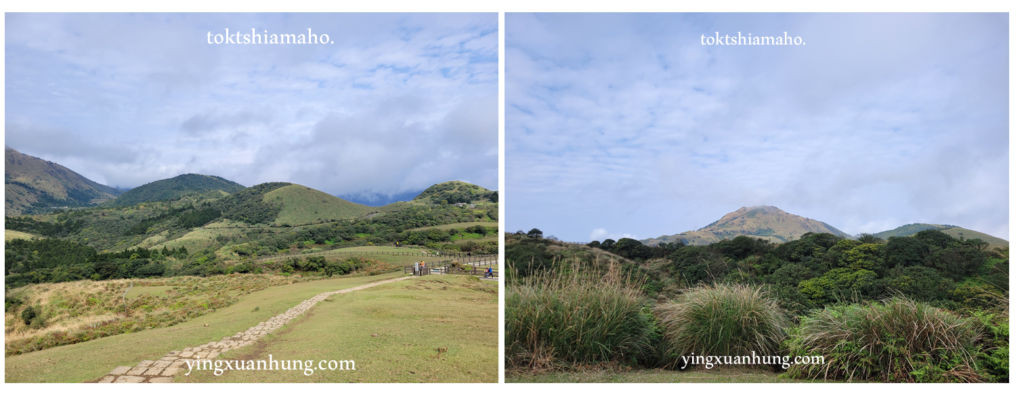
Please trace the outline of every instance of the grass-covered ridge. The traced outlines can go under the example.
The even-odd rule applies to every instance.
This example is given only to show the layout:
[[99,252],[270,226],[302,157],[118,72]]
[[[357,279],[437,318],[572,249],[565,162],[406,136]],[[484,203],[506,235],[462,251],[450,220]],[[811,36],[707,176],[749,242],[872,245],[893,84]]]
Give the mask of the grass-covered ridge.
[[493,203],[498,203],[498,192],[489,190],[476,185],[459,181],[451,181],[433,185],[414,198],[413,202],[419,202],[433,204],[447,204],[488,202]]
[[246,188],[242,185],[217,176],[194,174],[183,174],[172,178],[154,181],[132,189],[119,196],[116,200],[105,203],[106,207],[129,206],[136,205],[140,203],[174,200],[187,195],[215,191],[221,191],[230,194]]
[[338,220],[359,218],[374,211],[374,208],[346,201],[323,192],[299,185],[293,184],[278,188],[263,195],[263,201],[273,206],[278,206],[282,208],[273,222],[279,225],[295,225],[319,223]]

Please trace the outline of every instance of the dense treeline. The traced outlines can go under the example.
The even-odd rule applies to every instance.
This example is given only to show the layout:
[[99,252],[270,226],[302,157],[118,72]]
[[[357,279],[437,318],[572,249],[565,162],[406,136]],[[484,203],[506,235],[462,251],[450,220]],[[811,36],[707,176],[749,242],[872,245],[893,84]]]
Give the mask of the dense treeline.
[[[944,308],[982,308],[1008,293],[1008,259],[997,251],[986,251],[988,245],[979,239],[961,240],[936,230],[923,230],[913,236],[882,239],[866,234],[854,239],[844,239],[828,233],[809,233],[794,241],[774,245],[766,240],[741,236],[704,246],[687,246],[677,243],[648,246],[629,238],[591,242],[587,246],[603,250],[637,262],[649,264],[646,268],[664,275],[662,282],[683,287],[692,287],[702,284],[735,283],[768,285],[784,306],[798,315],[830,304],[874,300],[899,295]],[[507,249],[506,257],[524,264],[531,261],[541,267],[549,266],[553,257],[538,248],[545,246],[540,231],[532,231]]]
[[85,222],[81,220],[66,219],[53,222],[36,221],[30,217],[9,217],[5,216],[5,229],[20,231],[53,238],[62,237],[72,234],[81,230],[85,226]]
[[279,188],[291,185],[290,183],[280,182],[260,184],[243,190],[215,202],[214,206],[218,211],[222,212],[224,217],[228,219],[253,224],[268,224],[275,221],[283,205],[264,202],[263,195]]

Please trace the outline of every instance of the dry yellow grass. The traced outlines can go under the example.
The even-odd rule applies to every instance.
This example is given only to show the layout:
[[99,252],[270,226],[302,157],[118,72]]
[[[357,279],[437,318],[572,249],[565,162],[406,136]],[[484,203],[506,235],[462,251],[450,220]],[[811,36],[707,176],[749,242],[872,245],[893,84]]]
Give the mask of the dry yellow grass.
[[5,241],[8,241],[16,239],[24,239],[26,240],[38,238],[37,236],[32,234],[19,231],[9,230],[5,230]]

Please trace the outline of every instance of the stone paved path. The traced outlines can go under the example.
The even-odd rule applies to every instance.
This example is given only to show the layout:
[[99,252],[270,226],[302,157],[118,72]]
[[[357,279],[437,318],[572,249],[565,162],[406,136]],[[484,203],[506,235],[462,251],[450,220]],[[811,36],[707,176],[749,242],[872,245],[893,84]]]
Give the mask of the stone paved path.
[[319,302],[332,295],[346,293],[388,283],[409,279],[411,277],[401,277],[336,291],[321,293],[306,301],[245,331],[224,338],[218,342],[211,342],[195,347],[184,348],[180,351],[172,351],[155,361],[145,360],[133,367],[121,366],[114,369],[97,382],[101,383],[170,383],[177,373],[187,369],[186,361],[193,361],[199,359],[213,359],[228,351],[253,344],[260,338],[281,327]]

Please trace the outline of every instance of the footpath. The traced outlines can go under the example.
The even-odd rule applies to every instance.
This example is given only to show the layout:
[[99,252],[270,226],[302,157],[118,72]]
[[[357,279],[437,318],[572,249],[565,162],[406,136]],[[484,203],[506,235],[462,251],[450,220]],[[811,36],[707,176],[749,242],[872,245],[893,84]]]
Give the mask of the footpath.
[[158,360],[145,360],[134,366],[121,366],[114,369],[105,376],[98,380],[99,383],[171,383],[175,375],[187,368],[186,362],[204,359],[213,359],[226,352],[253,344],[259,339],[284,325],[329,296],[337,294],[342,294],[407,279],[411,277],[402,277],[336,291],[321,293],[284,312],[235,335],[224,338],[220,341],[207,343],[197,347],[187,347],[179,351],[170,351]]

